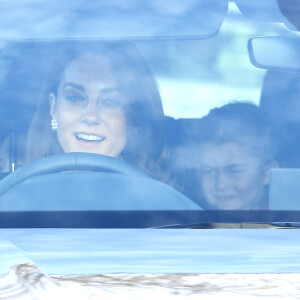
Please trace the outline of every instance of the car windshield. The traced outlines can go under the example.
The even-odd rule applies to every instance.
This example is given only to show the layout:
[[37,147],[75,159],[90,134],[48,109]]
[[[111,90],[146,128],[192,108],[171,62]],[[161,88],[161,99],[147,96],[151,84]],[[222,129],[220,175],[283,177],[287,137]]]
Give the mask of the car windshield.
[[1,226],[46,226],[53,218],[60,219],[63,227],[209,227],[213,223],[267,223],[295,226],[300,222],[300,185],[300,162],[299,158],[300,122],[299,82],[300,78],[300,44],[296,9],[291,12],[290,7],[282,1],[261,2],[192,0],[188,1],[105,1],[68,3],[63,1],[22,1],[0,1],[0,83],[1,97],[0,124],[0,202]]

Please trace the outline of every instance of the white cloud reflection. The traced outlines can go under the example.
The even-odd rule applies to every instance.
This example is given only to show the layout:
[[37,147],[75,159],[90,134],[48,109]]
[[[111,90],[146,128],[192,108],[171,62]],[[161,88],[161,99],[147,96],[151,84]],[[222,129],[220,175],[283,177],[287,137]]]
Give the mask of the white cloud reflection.
[[107,1],[48,1],[29,0],[25,1],[11,0],[3,0],[0,4],[0,38],[99,38],[125,38],[162,36],[209,35],[218,30],[226,12],[227,4],[225,0],[220,1],[203,0],[199,2],[194,0],[186,1],[160,2],[159,8],[156,1],[152,0],[142,2],[137,0],[125,1],[121,0]]

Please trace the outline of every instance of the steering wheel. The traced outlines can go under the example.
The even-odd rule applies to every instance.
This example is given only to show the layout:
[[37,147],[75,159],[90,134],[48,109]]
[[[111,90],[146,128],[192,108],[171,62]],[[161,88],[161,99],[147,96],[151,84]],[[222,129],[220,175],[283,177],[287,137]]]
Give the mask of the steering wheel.
[[103,155],[84,153],[68,153],[48,157],[32,162],[18,169],[3,179],[0,183],[0,211],[17,211],[21,212],[30,211],[100,211],[167,210],[199,210],[199,206],[179,192],[166,184],[153,179],[142,171],[123,161]]
[[0,183],[0,197],[15,186],[20,183],[28,179],[36,176],[56,173],[78,171],[110,172],[114,173],[118,173],[131,176],[150,178],[146,173],[123,161],[110,157],[98,154],[86,153],[65,153],[51,156],[34,161],[23,166],[3,179]]

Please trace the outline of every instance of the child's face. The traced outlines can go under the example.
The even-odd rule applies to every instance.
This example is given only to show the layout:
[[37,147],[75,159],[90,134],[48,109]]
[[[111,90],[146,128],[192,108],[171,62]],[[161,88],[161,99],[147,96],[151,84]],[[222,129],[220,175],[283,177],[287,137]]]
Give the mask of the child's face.
[[227,142],[222,144],[206,143],[201,149],[201,165],[202,169],[201,184],[202,190],[207,202],[211,208],[228,210],[245,209],[255,209],[259,201],[261,201],[263,196],[264,185],[268,184],[268,176],[259,159],[251,154],[247,146],[237,144],[233,142]]

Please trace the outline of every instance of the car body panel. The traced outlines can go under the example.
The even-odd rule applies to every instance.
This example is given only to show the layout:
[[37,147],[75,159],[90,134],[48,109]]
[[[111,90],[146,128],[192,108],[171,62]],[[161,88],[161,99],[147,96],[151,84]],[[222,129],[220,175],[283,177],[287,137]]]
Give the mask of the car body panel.
[[8,267],[23,263],[32,262],[48,275],[126,273],[282,273],[300,273],[300,259],[299,255],[300,243],[300,231],[293,229],[281,230],[259,229],[248,229],[242,230],[234,229],[198,230],[187,229],[177,230],[167,229],[163,230],[147,229],[143,230],[131,229],[0,229],[1,260],[10,263],[1,264],[0,273],[4,276],[8,271]]

